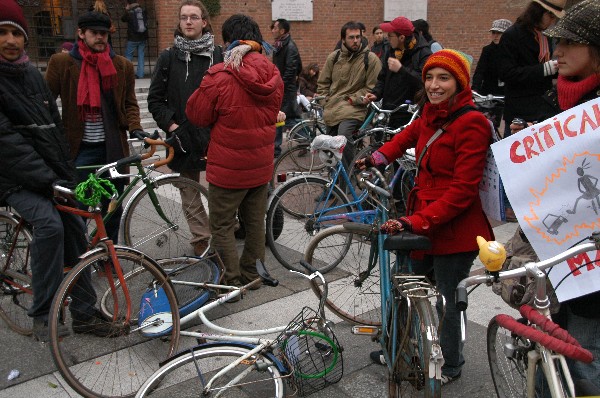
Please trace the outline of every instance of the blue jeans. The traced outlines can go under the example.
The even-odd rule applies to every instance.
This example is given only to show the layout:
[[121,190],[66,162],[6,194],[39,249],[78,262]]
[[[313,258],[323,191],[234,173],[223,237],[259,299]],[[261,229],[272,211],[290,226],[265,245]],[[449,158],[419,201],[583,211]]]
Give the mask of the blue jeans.
[[[34,295],[32,305],[28,311],[30,317],[47,320],[51,304],[55,293],[63,279],[63,270],[65,265],[72,267],[78,263],[78,257],[86,251],[87,243],[85,236],[85,226],[81,218],[72,214],[58,211],[51,200],[37,193],[22,189],[8,196],[5,201],[25,220],[32,226],[32,240],[30,246],[32,284]],[[84,272],[78,280],[73,292],[83,291],[87,294],[72,294],[74,298],[70,306],[71,311],[90,314],[96,299],[90,292],[95,292],[91,285],[91,272]],[[90,299],[87,303],[76,299],[78,297]]]
[[[97,165],[101,166],[107,163],[106,147],[104,142],[98,143],[90,143],[82,142],[80,148],[79,152],[75,160],[75,167]],[[116,244],[118,244],[119,226],[123,208],[119,206],[105,225],[108,237]],[[77,170],[78,176],[78,183],[87,180],[89,174],[96,170],[86,168]],[[126,182],[124,178],[119,179],[109,180],[112,182],[119,193],[123,192]],[[110,200],[104,197],[102,202],[103,215],[106,213]],[[102,176],[99,178],[106,178],[106,176]],[[119,170],[122,174],[124,170]]]
[[138,63],[137,65],[136,78],[144,78],[144,54],[146,43],[146,41],[132,42],[134,41],[127,41],[126,52],[125,57],[130,61],[134,60],[133,59],[134,52],[137,48]]
[[[423,261],[413,261],[413,271],[417,274],[426,275],[433,271],[437,289],[444,297],[446,301],[446,311],[440,336],[440,343],[445,362],[442,368],[442,374],[451,377],[459,376],[465,361],[462,353],[464,344],[461,339],[460,320],[460,311],[457,310],[455,300],[455,291],[458,284],[461,280],[469,276],[470,269],[478,253],[477,251],[442,255],[426,255]],[[441,321],[442,313],[442,303],[440,299],[435,306]]]

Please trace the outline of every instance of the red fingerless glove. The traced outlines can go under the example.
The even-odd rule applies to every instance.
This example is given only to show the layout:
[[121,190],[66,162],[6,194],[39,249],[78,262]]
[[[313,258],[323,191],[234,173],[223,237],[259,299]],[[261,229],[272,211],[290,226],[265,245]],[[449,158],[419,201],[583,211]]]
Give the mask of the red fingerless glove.
[[380,230],[383,233],[392,235],[404,230],[409,232],[413,229],[410,221],[407,217],[402,217],[398,219],[392,219],[387,221],[381,225]]

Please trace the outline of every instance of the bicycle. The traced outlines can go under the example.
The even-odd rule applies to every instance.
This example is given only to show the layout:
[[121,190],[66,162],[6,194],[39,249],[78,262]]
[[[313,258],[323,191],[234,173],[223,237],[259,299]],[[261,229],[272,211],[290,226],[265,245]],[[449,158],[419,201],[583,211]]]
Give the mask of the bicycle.
[[[127,246],[138,249],[155,259],[175,257],[194,254],[190,243],[193,238],[190,224],[201,223],[208,226],[208,190],[196,181],[185,178],[176,173],[162,174],[154,178],[153,173],[162,165],[167,163],[143,165],[142,161],[151,158],[155,154],[157,144],[168,148],[169,144],[159,140],[151,146],[148,153],[133,155],[102,166],[88,166],[96,170],[94,175],[101,177],[108,173],[108,179],[131,178],[122,193],[113,196],[104,218],[105,223],[110,219],[118,208],[126,201],[120,221],[120,231],[121,241]],[[124,166],[132,166],[137,169],[137,173],[123,174],[116,170]],[[128,142],[140,142],[136,138]],[[155,131],[154,140],[159,136]]]
[[[311,144],[312,150],[318,153],[323,162],[327,162],[329,178],[308,173],[291,178],[275,190],[269,200],[266,221],[267,242],[273,254],[284,267],[291,270],[300,270],[295,265],[302,257],[309,240],[322,229],[350,221],[371,224],[375,213],[372,204],[365,203],[369,196],[367,190],[359,190],[340,160],[346,138],[342,136],[334,137],[323,135],[317,137]],[[349,199],[339,185],[346,186],[349,195]],[[320,268],[320,272],[327,272],[328,268]],[[413,185],[403,190],[408,192]],[[393,131],[400,132],[402,127]],[[283,224],[281,220],[281,213],[283,213]],[[404,182],[411,182],[407,178]],[[336,266],[332,264],[329,269]]]
[[[290,138],[288,142],[291,146],[281,154],[274,164],[272,183],[274,188],[291,178],[305,174],[311,174],[326,175],[328,165],[318,157],[309,154],[311,142],[318,136],[327,134],[327,127],[322,120],[314,116],[308,121],[304,120],[300,122],[291,129],[289,134]],[[376,102],[371,102],[368,107],[369,111],[361,126],[352,135],[351,143],[361,150],[360,146],[364,143],[365,138],[370,138],[375,142],[394,134],[386,128],[392,113],[407,111],[415,115],[416,107],[410,104],[402,104],[391,110],[380,109]],[[311,102],[311,109],[322,110],[318,102],[326,97],[315,97]]]
[[[343,351],[334,333],[331,322],[326,319],[322,299],[317,310],[305,307],[289,324],[262,330],[234,330],[218,326],[207,318],[206,312],[243,293],[260,282],[270,286],[277,286],[277,281],[270,277],[261,262],[257,260],[257,268],[261,277],[241,288],[237,288],[182,319],[183,324],[193,318],[199,317],[204,325],[218,334],[182,331],[180,335],[198,338],[199,345],[181,352],[163,364],[144,384],[135,397],[162,396],[185,392],[195,396],[219,397],[223,396],[284,397],[288,386],[294,390],[291,395],[305,396],[338,382],[343,374]],[[318,271],[305,264],[310,274],[297,273],[311,280],[319,279],[327,291],[327,282]],[[210,288],[223,288],[223,286],[205,284]],[[267,338],[262,336],[278,334],[276,338]]]
[[487,95],[482,95],[475,91],[472,92],[474,102],[478,110],[482,112],[492,123],[495,129],[499,128],[502,117],[503,109],[504,109],[505,97],[503,96],[496,96],[491,94]]
[[[600,232],[593,232],[586,242],[574,246],[551,258],[537,262],[530,262],[521,267],[505,271],[499,271],[506,256],[501,245],[496,242],[488,242],[484,245],[480,244],[480,258],[484,258],[482,254],[490,245],[492,253],[498,253],[499,258],[494,261],[483,261],[487,272],[483,275],[472,276],[460,282],[456,291],[456,301],[458,309],[465,312],[468,306],[467,286],[483,284],[491,286],[507,279],[515,279],[526,276],[532,278],[535,283],[533,306],[526,304],[519,308],[523,319],[516,320],[509,315],[499,314],[492,318],[487,329],[487,353],[491,374],[498,397],[544,397],[549,393],[553,398],[576,396],[575,386],[564,357],[567,357],[588,363],[593,360],[592,354],[581,347],[577,341],[564,330],[550,320],[550,302],[546,290],[547,273],[543,271],[579,254],[600,249]],[[465,341],[464,315],[461,327]]]
[[[148,153],[134,155],[106,165],[99,168],[94,175],[100,176],[109,171],[111,178],[134,177],[121,195],[112,197],[111,204],[103,219],[104,224],[112,217],[116,209],[129,197],[121,219],[121,234],[126,245],[145,251],[151,258],[172,257],[187,254],[191,249],[189,242],[192,237],[189,231],[188,221],[206,216],[207,190],[198,183],[175,174],[167,174],[154,178],[152,173],[170,160],[160,160],[144,167],[141,161],[152,158],[158,146],[169,146],[163,141],[153,141]],[[0,212],[0,285],[2,289],[0,300],[0,315],[15,332],[25,335],[32,334],[32,319],[26,314],[32,303],[31,274],[29,267],[29,244],[32,238],[31,227],[17,214],[8,209]],[[117,172],[117,168],[126,165],[137,167],[137,174],[124,175]],[[188,192],[191,198],[191,205],[184,209],[180,196],[182,192]],[[90,237],[94,238],[96,231],[90,227]],[[128,140],[133,143],[140,140]]]
[[[320,262],[329,263],[333,257],[337,265],[334,271],[335,281],[331,282],[325,305],[340,317],[358,325],[353,327],[352,334],[369,335],[380,344],[388,367],[389,397],[411,396],[440,397],[441,371],[443,360],[438,334],[445,312],[445,300],[425,276],[413,275],[408,253],[414,250],[426,250],[431,247],[428,238],[404,232],[393,236],[388,236],[379,232],[379,226],[388,219],[390,192],[384,177],[375,169],[371,169],[367,179],[364,172],[362,181],[378,203],[376,220],[370,225],[348,223],[323,230],[314,237],[305,253],[305,261],[316,267]],[[318,297],[324,298],[324,294],[318,285],[313,284],[312,288]],[[432,301],[438,301],[441,311],[440,317],[433,308]],[[389,252],[395,252],[393,262]]]
[[[56,292],[48,317],[51,354],[60,374],[75,391],[86,397],[102,397],[125,396],[133,394],[141,383],[139,379],[144,373],[153,371],[152,362],[166,359],[177,350],[179,339],[179,317],[177,297],[164,269],[151,258],[136,249],[116,245],[108,238],[101,214],[100,195],[92,194],[97,203],[90,210],[83,210],[73,201],[58,202],[56,206],[58,210],[93,220],[97,231],[92,238],[88,251],[80,256],[80,262],[70,270]],[[99,321],[75,327],[78,319],[90,314],[94,310]],[[163,298],[161,305],[156,307],[145,305],[153,295]],[[74,191],[60,186],[55,186],[55,191],[62,195],[73,195]],[[72,334],[63,337],[61,330],[67,324],[73,324]],[[169,339],[168,343],[154,338],[160,335]],[[96,332],[96,328],[105,330],[101,333]],[[141,358],[145,366],[140,368]]]

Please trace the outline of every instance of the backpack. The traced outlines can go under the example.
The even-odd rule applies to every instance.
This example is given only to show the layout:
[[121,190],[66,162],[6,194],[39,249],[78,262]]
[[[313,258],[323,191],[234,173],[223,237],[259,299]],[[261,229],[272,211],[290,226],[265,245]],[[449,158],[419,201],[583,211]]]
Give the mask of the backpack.
[[143,9],[141,7],[137,7],[132,10],[131,21],[132,19],[132,25],[136,33],[143,33],[147,31],[147,24],[146,19],[144,15]]
[[[368,69],[369,63],[369,51],[368,51],[364,53],[364,58],[363,63],[364,61],[364,65],[365,73]],[[333,65],[335,65],[337,62],[339,58],[341,53],[341,49],[338,49],[335,56],[333,61]]]

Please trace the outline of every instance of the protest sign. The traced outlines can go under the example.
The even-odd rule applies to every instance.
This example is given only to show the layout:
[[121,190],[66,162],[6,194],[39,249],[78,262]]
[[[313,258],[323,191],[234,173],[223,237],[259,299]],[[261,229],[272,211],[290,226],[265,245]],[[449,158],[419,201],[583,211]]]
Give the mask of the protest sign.
[[[523,230],[540,259],[547,259],[567,249],[600,228],[600,99],[595,99],[556,115],[552,118],[527,128],[492,145],[494,156],[509,200]],[[555,288],[559,302],[600,290],[600,252],[591,252],[576,257],[553,268],[549,273],[550,280]]]

